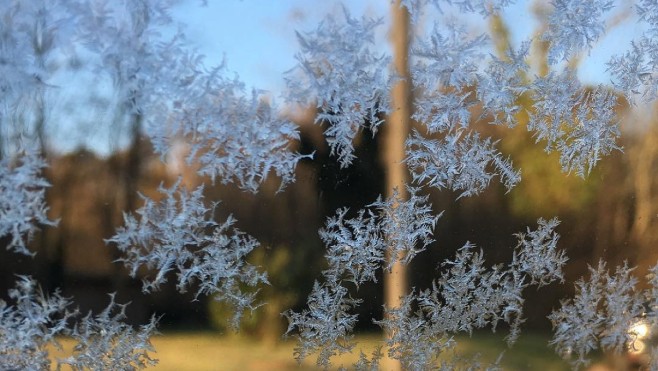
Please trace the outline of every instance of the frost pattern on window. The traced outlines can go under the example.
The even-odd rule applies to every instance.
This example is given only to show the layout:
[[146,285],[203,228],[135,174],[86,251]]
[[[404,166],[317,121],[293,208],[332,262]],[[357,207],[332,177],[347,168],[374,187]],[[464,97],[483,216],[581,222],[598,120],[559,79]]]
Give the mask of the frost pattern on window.
[[35,71],[25,67],[33,65],[29,61],[33,58],[30,54],[29,38],[23,32],[19,31],[24,25],[22,23],[23,19],[16,16],[20,8],[18,2],[14,1],[7,1],[0,4],[0,15],[4,21],[0,24],[0,50],[2,50],[2,54],[0,66],[0,91],[2,94],[0,100],[3,104],[0,119],[9,113],[5,104],[14,105],[15,99],[21,95],[25,90],[31,90],[36,86],[38,81],[32,74]]
[[635,6],[640,19],[648,24],[649,30],[638,39],[632,41],[631,48],[623,53],[614,55],[606,65],[613,78],[613,85],[625,94],[628,101],[632,103],[638,103],[638,97],[644,104],[658,98],[658,53],[658,43],[656,39],[658,35],[658,6],[654,0],[641,0]]
[[507,50],[505,58],[492,57],[484,72],[480,77],[477,87],[477,96],[484,109],[483,115],[490,115],[493,119],[492,123],[512,127],[516,124],[515,114],[522,110],[522,106],[518,103],[518,99],[530,89],[523,77],[529,72],[529,66],[526,62],[530,48],[530,42],[523,42],[518,50]]
[[288,311],[284,313],[289,322],[287,334],[296,330],[299,342],[295,350],[295,358],[300,362],[311,354],[318,352],[317,365],[326,368],[330,367],[330,357],[352,351],[354,345],[352,332],[357,320],[357,315],[348,312],[362,301],[349,297],[348,289],[334,281],[321,284],[316,281],[307,302],[309,308],[303,310],[299,313]]
[[553,9],[549,17],[546,31],[540,36],[541,40],[550,42],[550,47],[548,53],[548,60],[550,64],[555,64],[563,60],[568,60],[589,49],[605,32],[605,23],[602,16],[613,7],[613,1],[607,0],[552,0]]
[[423,13],[423,8],[429,4],[433,5],[440,13],[444,13],[444,7],[441,5],[455,6],[459,12],[477,13],[485,17],[501,12],[506,7],[516,2],[513,0],[494,0],[490,1],[472,0],[401,0],[401,6],[405,6],[408,10],[412,18],[413,24],[417,21]]
[[601,157],[619,149],[616,141],[620,134],[615,108],[618,103],[616,96],[610,91],[602,87],[591,89],[584,89],[570,71],[564,71],[559,74],[551,73],[545,77],[537,79],[533,84],[535,101],[528,125],[528,130],[532,131],[537,142],[546,141],[545,150],[549,152],[556,151],[560,152],[560,163],[564,172],[574,172],[583,177],[589,174]]
[[641,19],[649,24],[651,28],[650,32],[655,35],[658,31],[658,3],[652,0],[641,0],[636,4],[634,4],[638,14],[640,15]]
[[359,355],[359,359],[354,365],[354,370],[359,371],[376,371],[380,370],[380,362],[384,355],[381,346],[377,346],[369,358],[362,350]]
[[[590,276],[587,280],[581,279],[575,283],[576,292],[573,299],[563,300],[559,309],[551,313],[549,317],[552,323],[554,331],[553,339],[549,342],[563,358],[570,360],[574,368],[585,366],[589,363],[587,355],[591,352],[600,348],[618,353],[634,341],[633,334],[629,330],[633,324],[644,316],[644,304],[645,294],[636,288],[637,279],[631,275],[632,269],[625,265],[619,266],[613,274],[609,273],[604,262],[600,261],[596,268],[590,267]],[[649,318],[656,318],[655,307],[651,307]]]
[[409,197],[405,200],[399,196],[398,190],[394,190],[393,196],[385,200],[379,197],[376,202],[370,205],[378,210],[380,219],[379,224],[382,236],[386,241],[386,248],[390,255],[386,269],[391,270],[398,258],[404,264],[408,264],[417,254],[425,250],[434,240],[432,239],[433,231],[438,220],[442,216],[443,212],[435,216],[432,211],[432,207],[429,202],[429,196],[420,196],[418,188],[408,187]]
[[164,199],[158,202],[144,197],[144,206],[136,211],[139,217],[128,214],[124,215],[125,226],[118,229],[116,235],[106,242],[115,244],[126,255],[118,260],[123,262],[130,271],[131,277],[141,276],[140,268],[146,268],[150,270],[143,279],[143,292],[150,292],[156,290],[167,281],[167,275],[175,270],[177,281],[176,287],[181,292],[186,292],[190,288],[195,288],[197,295],[213,295],[216,300],[228,303],[236,309],[231,323],[236,329],[244,310],[255,308],[255,293],[242,292],[241,285],[254,287],[267,282],[266,275],[245,261],[246,256],[260,244],[254,238],[234,228],[235,220],[231,217],[220,224],[212,219],[214,208],[207,208],[203,201],[203,186],[189,192],[178,182],[169,189],[159,187]]
[[308,300],[308,308],[299,313],[291,311],[284,313],[290,323],[286,334],[295,333],[299,340],[295,353],[299,361],[314,353],[318,353],[317,366],[329,367],[330,357],[352,350],[351,332],[356,322],[356,315],[349,312],[361,301],[350,297],[345,284],[351,282],[357,289],[363,282],[376,282],[376,274],[379,269],[391,269],[395,258],[386,264],[385,253],[389,247],[405,265],[418,253],[422,251],[432,242],[432,232],[439,216],[433,216],[427,196],[420,196],[417,189],[409,188],[410,198],[404,202],[396,193],[385,201],[380,197],[366,209],[359,210],[354,218],[346,218],[349,209],[339,209],[334,217],[327,218],[326,227],[320,231],[320,237],[327,246],[326,258],[330,267],[323,272],[325,282],[321,283],[316,282]]
[[[488,40],[483,36],[469,37],[464,29],[453,24],[447,34],[436,24],[428,41],[421,41],[411,50],[416,62],[411,69],[413,80],[422,94],[416,99],[414,119],[423,123],[429,135],[439,134],[437,139],[427,138],[415,130],[406,142],[406,162],[412,175],[413,181],[418,184],[461,192],[460,197],[479,194],[487,187],[494,176],[498,176],[509,191],[520,180],[520,172],[513,168],[511,161],[507,159],[495,148],[496,142],[488,138],[481,139],[480,134],[469,128],[471,111],[477,102],[476,92],[469,88],[478,81],[478,63],[483,57],[482,49]],[[515,62],[509,65],[501,63],[490,67],[496,74],[483,84],[479,97],[493,111],[498,111],[498,107],[508,99],[498,100],[501,96],[499,91],[494,97],[493,91],[512,83],[511,78],[518,73],[523,56],[516,56]]]
[[[531,285],[540,287],[563,279],[562,267],[567,260],[563,252],[557,250],[558,236],[555,229],[559,223],[556,219],[548,221],[539,218],[537,229],[517,234],[519,242],[515,248],[513,261],[506,267],[500,265],[486,268],[483,252],[477,252],[472,244],[468,243],[461,248],[454,259],[442,263],[443,273],[433,284],[432,289],[413,293],[405,297],[401,307],[389,309],[382,320],[375,320],[389,335],[387,342],[390,357],[400,360],[405,369],[424,369],[436,363],[443,352],[454,349],[455,341],[452,335],[490,326],[494,328],[502,320],[511,326],[508,342],[513,343],[518,337],[523,319],[523,290]],[[299,361],[312,354],[318,353],[317,365],[329,368],[330,357],[352,350],[351,333],[357,318],[349,312],[360,300],[349,297],[348,290],[339,280],[358,284],[368,279],[374,280],[374,271],[383,260],[383,253],[376,249],[396,244],[396,238],[388,242],[382,237],[377,237],[376,225],[371,222],[375,214],[361,210],[355,219],[344,220],[347,209],[339,210],[337,218],[330,218],[327,223],[331,230],[322,232],[325,242],[334,243],[337,248],[328,247],[327,257],[331,269],[324,272],[325,284],[316,282],[308,300],[308,308],[299,313],[289,311],[285,313],[289,321],[288,333],[296,332],[299,339],[296,356]],[[422,218],[427,222],[419,227],[406,229],[394,228],[401,234],[411,237],[433,225],[437,219]],[[377,206],[389,204],[378,201]],[[426,239],[429,234],[421,233]]]
[[212,68],[206,67],[202,56],[191,46],[185,35],[179,32],[168,38],[161,37],[159,28],[171,27],[170,7],[175,0],[157,1],[144,0],[126,3],[129,9],[121,9],[115,2],[99,1],[75,3],[72,8],[82,15],[78,32],[90,51],[99,55],[100,67],[108,69],[121,103],[134,115],[145,121],[144,130],[153,142],[155,151],[165,156],[171,151],[173,143],[182,139],[189,141],[191,150],[187,159],[189,164],[196,166],[199,174],[208,176],[225,184],[234,182],[240,187],[255,193],[269,175],[278,175],[282,188],[294,181],[294,170],[297,163],[303,156],[290,150],[291,142],[300,139],[296,126],[280,116],[274,102],[269,102],[264,92],[256,90],[246,94],[244,84],[236,77],[228,77],[230,73],[224,63]]
[[250,95],[245,93],[244,84],[236,78],[229,78],[224,64],[207,72],[199,66],[201,60],[193,54],[186,53],[184,49],[176,47],[169,51],[173,58],[180,58],[180,64],[170,66],[179,69],[171,90],[179,92],[172,96],[166,89],[162,95],[170,94],[164,100],[153,103],[157,111],[148,129],[159,152],[165,155],[171,148],[171,143],[183,138],[189,142],[191,149],[187,157],[188,163],[198,166],[198,173],[218,180],[224,184],[235,182],[240,188],[256,193],[269,175],[276,175],[280,181],[280,189],[293,182],[297,163],[306,156],[293,152],[290,147],[293,141],[299,140],[299,133],[295,124],[281,116],[275,103],[270,101],[263,92],[253,89]]
[[[31,110],[41,94],[50,86],[48,80],[52,73],[53,57],[57,50],[65,49],[69,45],[69,41],[64,38],[60,29],[64,27],[66,22],[71,19],[71,15],[62,9],[62,2],[58,0],[46,1],[35,1],[7,0],[0,3],[0,16],[1,20],[0,29],[0,122],[5,121],[8,127],[3,127],[0,133],[4,134],[19,131],[13,126],[24,126],[23,122],[14,119],[27,111]],[[14,145],[10,142],[5,144]]]
[[598,88],[584,94],[581,101],[576,110],[574,124],[559,143],[557,147],[561,154],[560,161],[563,171],[574,172],[582,177],[588,175],[601,158],[620,148],[616,143],[616,139],[620,136],[615,108],[616,98],[613,93],[602,88]]
[[332,281],[339,281],[343,279],[353,283],[357,286],[364,282],[376,280],[375,273],[384,261],[386,244],[381,234],[379,222],[371,210],[360,210],[355,218],[345,219],[348,209],[344,208],[337,211],[337,216],[328,218],[325,229],[320,230],[320,236],[327,247],[327,259],[330,267],[323,273]]
[[[77,16],[76,37],[88,50],[97,55],[98,59],[92,59],[97,65],[97,70],[106,72],[112,80],[120,104],[132,114],[142,114],[149,111],[148,104],[157,91],[157,83],[153,80],[168,79],[157,58],[158,46],[161,40],[160,27],[171,26],[170,8],[177,0],[138,0],[127,2],[117,2],[106,0],[94,0],[90,1],[70,1],[65,5],[71,13]],[[156,75],[159,79],[152,79]]]
[[[410,17],[410,21],[412,25],[418,24],[417,23],[425,13],[426,5],[430,2],[427,0],[400,0],[399,7],[405,7]],[[391,4],[395,3],[395,0],[390,0]]]
[[387,72],[389,67],[390,58],[384,55],[375,54],[374,34],[377,27],[384,23],[381,19],[372,19],[364,17],[359,20],[350,16],[346,8],[343,8],[344,20],[339,20],[332,16],[327,16],[312,33],[296,33],[301,50],[296,56],[298,64],[285,75],[288,91],[286,98],[288,102],[298,105],[314,105],[318,110],[315,123],[328,123],[325,133],[332,155],[337,156],[341,167],[348,167],[355,158],[353,140],[358,132],[367,126],[374,132],[383,121],[382,114],[389,112],[388,95],[393,81]]
[[546,76],[535,80],[533,84],[535,100],[533,107],[534,111],[530,116],[528,124],[528,130],[533,132],[537,142],[542,141],[546,141],[545,152],[551,152],[556,149],[559,141],[565,134],[564,130],[564,126],[572,122],[572,110],[578,103],[580,96],[581,85],[572,71],[564,71],[559,74],[552,72]]
[[101,312],[95,316],[90,312],[77,323],[69,335],[77,342],[73,350],[73,355],[59,361],[59,365],[68,365],[74,370],[132,370],[143,369],[157,364],[157,360],[151,358],[148,353],[155,351],[149,340],[156,332],[156,320],[153,316],[149,323],[136,329],[122,322],[126,317],[125,310],[128,304],[117,304],[112,293],[108,306]]
[[443,1],[449,4],[457,6],[460,12],[478,13],[483,16],[489,16],[495,13],[501,12],[504,8],[516,2],[516,0],[494,0],[490,1],[470,0],[430,0],[437,4]]
[[409,168],[414,182],[432,187],[451,190],[461,192],[460,197],[476,195],[486,189],[494,176],[498,176],[507,189],[511,190],[520,180],[520,171],[514,169],[510,160],[504,157],[495,147],[496,142],[488,138],[481,140],[478,132],[474,133],[463,130],[459,130],[441,139],[427,139],[415,131],[406,143],[407,149],[407,156],[405,161]]
[[[447,29],[438,24],[434,25],[428,40],[422,39],[415,41],[410,52],[416,62],[410,65],[410,70],[414,85],[429,92],[446,87],[460,89],[475,82],[477,77],[478,64],[483,56],[487,38],[483,35],[471,37],[465,28],[453,22]],[[420,103],[417,111],[430,113],[429,109],[424,111]]]
[[339,209],[336,216],[328,218],[326,225],[320,232],[320,236],[327,247],[326,257],[329,263],[329,269],[324,272],[329,281],[345,280],[351,282],[357,287],[361,284],[368,281],[376,282],[375,274],[385,261],[385,254],[388,248],[393,256],[384,267],[390,270],[398,258],[406,265],[417,254],[422,251],[433,242],[432,232],[439,217],[432,214],[431,204],[427,203],[429,197],[417,195],[418,189],[410,187],[408,200],[402,200],[396,191],[393,196],[385,200],[380,197],[366,209],[359,210],[356,217],[351,219],[345,219],[348,209]]
[[561,269],[566,263],[568,259],[563,251],[557,249],[557,243],[559,239],[559,235],[553,231],[559,225],[559,221],[555,218],[547,221],[541,218],[537,220],[539,228],[535,230],[528,228],[526,232],[515,234],[519,241],[517,248],[515,249],[511,265],[519,272],[522,272],[528,276],[530,280],[530,284],[537,285],[541,287],[557,280],[563,280]]
[[280,181],[280,189],[293,182],[297,163],[306,156],[293,152],[290,148],[293,141],[299,140],[299,133],[295,124],[280,116],[276,105],[270,102],[262,92],[253,89],[250,96],[244,93],[244,84],[236,78],[228,78],[224,67],[220,66],[209,73],[193,71],[199,67],[193,66],[191,71],[181,70],[180,93],[157,105],[159,111],[158,118],[150,126],[149,131],[154,138],[158,151],[164,154],[170,150],[171,143],[182,138],[189,142],[191,149],[187,156],[187,162],[196,166],[198,174],[210,176],[213,181],[217,179],[223,184],[235,182],[240,188],[256,193],[269,175],[276,175]]
[[388,248],[392,255],[385,267],[390,270],[395,262],[399,259],[405,264],[409,263],[413,257],[433,242],[432,232],[440,215],[433,217],[431,205],[427,203],[429,197],[417,195],[418,189],[409,187],[410,197],[406,201],[401,199],[396,191],[393,196],[385,200],[380,197],[366,209],[359,210],[355,218],[347,219],[348,208],[339,209],[334,217],[328,218],[325,228],[320,230],[320,236],[327,247],[327,259],[330,267],[323,273],[329,282],[343,280],[353,283],[356,287],[365,282],[371,281],[376,282],[376,272],[386,260],[385,255]]
[[[254,192],[271,173],[280,177],[282,187],[293,181],[295,164],[304,156],[289,151],[289,142],[300,139],[295,126],[277,116],[275,106],[255,89],[250,97],[237,77],[229,79],[223,65],[208,70],[180,31],[167,41],[157,35],[160,27],[172,24],[168,13],[175,0],[48,2],[67,9],[79,27],[78,34],[102,72],[107,71],[130,114],[144,115],[157,152],[167,155],[171,141],[182,137],[191,142],[190,162],[196,162],[200,173]],[[546,141],[546,151],[559,151],[563,170],[586,176],[600,157],[617,148],[616,97],[604,88],[584,89],[569,70],[534,79],[527,90],[520,77],[526,72],[527,44],[503,58],[487,57],[485,36],[471,36],[453,23],[442,31],[436,26],[428,41],[417,41],[411,52],[411,72],[417,95],[414,118],[426,127],[408,140],[407,162],[417,183],[459,191],[462,196],[480,193],[496,175],[509,190],[519,179],[519,174],[495,147],[496,141],[481,137],[469,124],[472,109],[480,105],[493,123],[513,126],[517,97],[527,93],[534,100],[529,127],[539,141]],[[400,341],[391,343],[391,354],[411,368],[426,368],[441,353],[453,348],[452,334],[506,322],[513,328],[508,339],[514,341],[522,320],[522,291],[530,285],[542,286],[561,279],[565,256],[557,250],[556,221],[538,221],[539,228],[521,234],[510,265],[486,267],[482,253],[469,243],[441,267],[445,270],[430,289],[410,295],[379,324]],[[267,282],[264,274],[243,260],[259,243],[233,227],[232,217],[222,223],[212,220],[213,209],[203,204],[202,187],[188,193],[178,185],[162,191],[162,202],[145,199],[145,205],[110,239],[127,255],[121,260],[136,274],[146,272],[145,291],[155,290],[175,272],[179,291],[195,288],[198,294],[211,294],[236,306],[235,326],[243,309],[254,308],[254,296],[239,289]],[[332,356],[352,349],[351,334],[357,317],[352,312],[360,301],[349,296],[351,286],[374,280],[377,268],[387,269],[383,251],[392,247],[404,264],[428,246],[436,219],[423,198],[412,191],[409,202],[396,198],[375,202],[349,219],[344,208],[328,221],[320,236],[327,247],[329,266],[309,297],[309,308],[299,313],[288,311],[289,329],[299,335],[298,360],[319,351],[318,364],[327,367]],[[389,109],[387,95],[395,78],[388,75],[389,57],[374,53],[374,32],[382,20],[354,19],[345,12],[345,21],[328,18],[314,32],[297,35],[303,51],[297,56],[299,64],[287,74],[290,102],[315,106],[320,111],[316,120],[328,123],[326,134],[332,152],[344,168],[354,160],[353,138],[366,125],[375,131]],[[63,362],[78,367],[97,367],[106,360],[112,368],[129,369],[150,365],[148,337],[155,327],[154,320],[137,332],[121,324],[124,307],[112,301],[102,314],[85,316],[73,329],[66,328],[69,301],[57,294],[47,298],[30,278],[20,277],[16,288],[8,293],[15,306],[0,301],[0,360],[2,368],[41,369],[50,365],[42,349],[59,334],[78,337],[77,354]],[[630,267],[620,267],[611,276],[601,263],[588,281],[578,281],[576,297],[550,316],[557,333],[552,343],[562,356],[576,355],[575,366],[585,364],[588,352],[597,348],[619,350],[634,338],[626,331],[630,322],[642,317],[656,324],[657,267],[653,267],[649,292],[637,291]],[[44,70],[33,58],[55,42],[50,32],[36,32],[32,40],[24,30],[42,27],[32,3],[15,1],[0,4],[0,50],[1,123],[44,87]],[[38,176],[44,161],[31,154],[15,163],[5,160],[0,164],[0,237],[9,236],[11,250],[29,255],[26,244],[39,224],[48,225],[42,191],[49,185]],[[613,2],[601,0],[555,0],[546,31],[540,38],[549,43],[549,63],[567,62],[590,48],[605,32],[602,19]],[[658,7],[653,0],[638,0],[637,12],[651,29],[626,52],[613,58],[609,66],[616,86],[630,98],[655,99],[658,91],[658,47]],[[513,1],[405,0],[401,3],[416,14],[427,1],[489,16]],[[375,352],[369,360],[365,355],[359,361],[363,367],[375,367],[381,356]],[[440,369],[455,369],[456,364],[441,360]],[[643,315],[644,293],[653,304]],[[154,276],[142,268],[156,268]]]
[[383,320],[376,321],[389,335],[387,342],[390,357],[400,360],[404,369],[426,369],[438,362],[441,354],[455,348],[456,342],[453,335],[457,333],[471,333],[475,330],[491,326],[494,331],[498,323],[502,321],[510,325],[510,332],[507,338],[509,343],[515,342],[518,337],[523,319],[523,290],[532,285],[544,285],[563,278],[562,267],[566,261],[563,253],[556,250],[557,235],[554,230],[558,223],[555,219],[549,222],[539,220],[537,230],[517,235],[519,242],[514,251],[516,258],[508,267],[500,265],[486,268],[483,251],[477,251],[474,245],[467,243],[458,251],[454,259],[443,262],[440,278],[433,282],[432,288],[405,296],[400,307],[387,310]]
[[145,368],[155,364],[155,360],[151,359],[147,352],[154,352],[148,341],[155,331],[155,318],[137,331],[130,326],[121,322],[125,317],[124,311],[126,306],[115,303],[113,294],[109,305],[97,316],[88,315],[78,320],[78,311],[70,309],[71,301],[63,297],[57,292],[50,296],[46,295],[31,277],[19,276],[15,288],[9,291],[9,298],[15,302],[12,306],[0,299],[0,368],[4,370],[47,370],[51,368],[51,359],[48,352],[48,347],[60,347],[56,336],[71,336],[77,343],[74,347],[72,356],[63,360],[57,360],[58,369],[65,363],[75,370],[100,369],[133,370]]
[[[648,305],[649,310],[644,317],[651,329],[652,328],[658,328],[658,264],[649,269],[647,279],[649,286],[645,291],[645,305]],[[658,347],[653,346],[650,352],[650,356],[649,369],[653,370],[658,369]]]
[[71,302],[57,293],[48,298],[31,278],[19,275],[15,288],[8,291],[9,298],[16,303],[12,306],[0,299],[0,368],[4,370],[39,370],[50,369],[51,362],[48,356],[47,345],[56,343],[56,336],[64,334],[67,328],[67,321],[72,315],[67,309]]
[[254,92],[251,99],[239,97],[228,97],[216,100],[210,109],[215,111],[215,116],[221,122],[207,122],[202,127],[196,126],[193,135],[195,139],[193,154],[199,151],[198,162],[200,166],[198,173],[202,175],[209,175],[213,180],[218,177],[224,185],[234,180],[242,188],[255,193],[271,173],[280,178],[280,190],[294,181],[295,168],[299,160],[305,157],[289,150],[292,140],[299,140],[299,133],[295,125],[286,119],[279,117],[277,111]]
[[51,185],[40,175],[42,169],[46,167],[44,160],[34,151],[28,151],[15,162],[8,158],[0,160],[0,237],[8,236],[10,239],[6,249],[26,255],[34,255],[28,249],[26,244],[38,229],[39,225],[55,226],[58,222],[49,220],[47,216],[48,207],[45,202],[45,189]]
[[633,41],[631,45],[631,49],[620,55],[614,55],[607,64],[608,70],[611,74],[613,78],[613,83],[615,87],[625,94],[628,101],[632,103],[637,103],[639,97],[643,102],[648,102],[658,97],[658,58],[652,54],[658,45],[653,39],[643,37],[638,40]]

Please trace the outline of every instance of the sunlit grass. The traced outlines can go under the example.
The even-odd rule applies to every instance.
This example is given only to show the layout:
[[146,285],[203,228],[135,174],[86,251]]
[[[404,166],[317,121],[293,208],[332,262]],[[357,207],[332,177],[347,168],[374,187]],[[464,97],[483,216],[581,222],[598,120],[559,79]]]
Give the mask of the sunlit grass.
[[[314,357],[308,357],[300,367],[293,356],[295,341],[283,341],[276,344],[267,344],[256,340],[235,335],[224,336],[211,332],[173,332],[153,337],[152,342],[157,350],[152,356],[160,361],[153,370],[165,371],[184,370],[219,370],[223,371],[290,370],[304,371],[317,369]],[[505,370],[543,370],[550,371],[569,370],[568,365],[559,359],[547,345],[548,338],[540,335],[524,334],[516,345],[511,349],[507,347],[501,336],[488,333],[458,338],[458,351],[466,357],[480,354],[479,360],[484,364],[495,361],[503,351],[501,364]],[[358,344],[353,353],[332,358],[332,362],[337,368],[341,365],[350,368],[352,364],[358,360],[359,350],[370,356],[375,347],[381,343],[381,338],[377,335],[364,335],[356,337]],[[65,357],[71,350],[73,343],[68,339],[60,339],[64,352],[56,351],[52,353],[54,357]]]

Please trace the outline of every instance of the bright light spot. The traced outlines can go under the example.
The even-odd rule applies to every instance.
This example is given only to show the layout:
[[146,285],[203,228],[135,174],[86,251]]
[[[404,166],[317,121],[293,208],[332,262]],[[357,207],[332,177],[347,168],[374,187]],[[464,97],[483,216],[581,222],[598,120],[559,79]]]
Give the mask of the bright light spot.
[[628,332],[633,338],[638,339],[642,339],[646,338],[649,334],[649,327],[645,320],[640,320],[636,322],[629,328]]
[[648,323],[644,320],[639,320],[629,327],[628,334],[631,339],[628,345],[628,349],[629,353],[635,354],[639,354],[644,352],[646,347],[644,340],[650,336],[650,329]]
[[628,350],[630,353],[637,354],[642,353],[645,349],[646,345],[645,344],[642,340],[636,340],[629,344]]

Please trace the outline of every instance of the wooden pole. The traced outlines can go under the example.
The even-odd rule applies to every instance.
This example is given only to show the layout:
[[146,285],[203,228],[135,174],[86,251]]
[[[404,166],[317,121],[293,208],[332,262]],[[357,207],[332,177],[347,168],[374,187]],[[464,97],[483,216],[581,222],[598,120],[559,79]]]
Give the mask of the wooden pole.
[[[384,133],[384,147],[382,159],[386,170],[386,178],[387,196],[391,197],[396,189],[401,199],[408,199],[406,184],[409,176],[406,166],[403,161],[405,156],[405,141],[408,136],[411,118],[411,85],[408,67],[409,43],[409,15],[407,9],[400,4],[400,0],[396,0],[391,6],[392,26],[389,37],[393,47],[393,53],[395,72],[400,79],[391,90],[391,112],[386,122]],[[387,308],[394,308],[399,307],[401,302],[400,298],[407,294],[407,286],[406,267],[397,261],[393,266],[391,272],[384,271],[384,290],[385,304]],[[400,362],[389,360],[386,370],[401,370]],[[393,258],[389,249],[388,259]]]

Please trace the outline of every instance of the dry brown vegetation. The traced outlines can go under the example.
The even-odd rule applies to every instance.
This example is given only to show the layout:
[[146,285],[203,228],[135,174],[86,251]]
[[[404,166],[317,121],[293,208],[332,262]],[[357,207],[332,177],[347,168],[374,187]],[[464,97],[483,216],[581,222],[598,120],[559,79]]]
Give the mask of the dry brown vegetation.
[[[179,371],[183,370],[206,371],[256,371],[261,370],[276,371],[293,370],[297,371],[316,370],[314,357],[309,357],[299,366],[293,357],[295,344],[293,340],[279,342],[274,345],[235,335],[221,335],[210,332],[185,332],[181,333],[169,333],[155,337],[151,340],[158,353],[151,355],[158,360],[158,366],[149,369],[160,371]],[[568,365],[560,360],[546,345],[548,338],[543,336],[524,335],[519,343],[511,349],[507,348],[501,336],[482,333],[460,339],[458,352],[463,352],[466,357],[479,353],[482,363],[495,361],[503,351],[502,365],[505,370],[542,370],[551,371],[568,370]],[[350,368],[358,359],[359,349],[370,355],[382,339],[375,334],[357,337],[359,348],[352,353],[332,358],[333,369],[338,369],[341,365]],[[73,342],[68,339],[59,339],[64,351],[51,351],[53,359],[66,356],[73,346]]]

